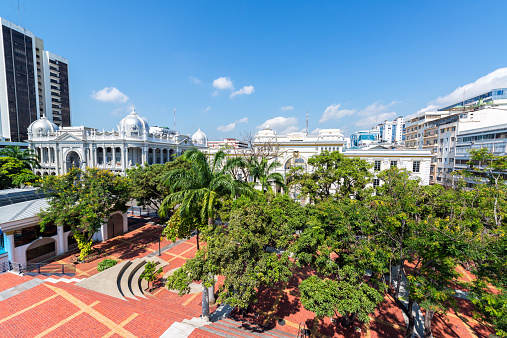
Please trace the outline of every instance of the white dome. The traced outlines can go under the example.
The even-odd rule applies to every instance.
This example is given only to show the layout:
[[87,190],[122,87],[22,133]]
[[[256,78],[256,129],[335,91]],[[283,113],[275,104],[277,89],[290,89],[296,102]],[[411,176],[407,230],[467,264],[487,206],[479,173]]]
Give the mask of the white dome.
[[124,118],[120,121],[119,126],[120,132],[124,132],[128,136],[140,136],[149,131],[149,126],[146,121],[139,117],[135,111],[132,111],[128,116]]
[[207,146],[207,138],[205,134],[199,129],[197,132],[193,134],[192,139],[193,144],[196,145]]
[[59,128],[58,126],[47,119],[46,116],[42,116],[41,118],[31,123],[29,127],[28,128],[28,133],[37,136],[47,135],[56,131],[60,129]]

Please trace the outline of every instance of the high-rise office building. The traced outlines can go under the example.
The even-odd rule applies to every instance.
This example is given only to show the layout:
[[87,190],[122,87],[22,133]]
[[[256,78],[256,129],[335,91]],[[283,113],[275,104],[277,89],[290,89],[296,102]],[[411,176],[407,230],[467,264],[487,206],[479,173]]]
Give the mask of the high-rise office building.
[[43,81],[45,104],[45,113],[48,119],[60,127],[64,126],[66,127],[71,125],[70,106],[70,100],[68,74],[68,60],[52,53],[48,51],[44,51],[43,58]]
[[44,114],[56,124],[62,126],[70,126],[70,106],[68,76],[68,64],[67,60],[44,50],[43,41],[37,37],[31,32],[0,17],[1,28],[0,33],[0,141],[22,142],[28,139],[27,129],[30,124]]

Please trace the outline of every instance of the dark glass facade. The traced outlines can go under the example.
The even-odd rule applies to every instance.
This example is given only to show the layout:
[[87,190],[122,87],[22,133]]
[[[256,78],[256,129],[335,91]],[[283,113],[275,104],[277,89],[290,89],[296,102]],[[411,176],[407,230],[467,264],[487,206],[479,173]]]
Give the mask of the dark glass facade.
[[3,37],[5,66],[6,68],[6,80],[10,127],[11,141],[20,142],[28,138],[27,129],[30,124],[37,119],[35,75],[33,55],[33,43],[32,38],[27,36],[8,27],[2,25]]
[[58,62],[60,74],[60,87],[61,109],[61,126],[66,127],[71,126],[70,109],[69,89],[68,72],[68,66],[63,62]]

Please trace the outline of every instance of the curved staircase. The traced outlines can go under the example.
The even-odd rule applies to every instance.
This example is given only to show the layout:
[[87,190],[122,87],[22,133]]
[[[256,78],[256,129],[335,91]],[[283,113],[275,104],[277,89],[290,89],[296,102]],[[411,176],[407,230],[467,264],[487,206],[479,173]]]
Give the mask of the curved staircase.
[[148,283],[140,278],[144,270],[144,265],[151,260],[157,263],[157,268],[166,266],[168,263],[156,257],[151,258],[137,258],[132,261],[128,260],[122,262],[95,275],[78,282],[74,285],[123,300],[131,299],[136,301],[139,298],[146,298],[144,292],[148,287]]

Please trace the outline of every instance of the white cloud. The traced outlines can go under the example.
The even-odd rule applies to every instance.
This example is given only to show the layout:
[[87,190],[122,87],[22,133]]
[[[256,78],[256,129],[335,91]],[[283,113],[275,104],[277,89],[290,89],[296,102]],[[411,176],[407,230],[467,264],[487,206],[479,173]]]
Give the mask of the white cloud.
[[391,119],[397,116],[397,113],[393,112],[388,112],[389,108],[397,103],[396,101],[393,101],[387,105],[377,102],[371,104],[361,110],[357,109],[340,109],[341,104],[334,104],[327,107],[323,113],[319,123],[326,122],[332,120],[338,120],[346,116],[354,115],[357,119],[354,123],[356,126],[368,128],[387,119]]
[[250,85],[251,86],[245,86],[239,90],[232,93],[231,94],[230,96],[231,98],[237,95],[250,95],[255,92],[254,86]]
[[283,106],[279,108],[281,109],[279,110],[284,111],[291,111],[295,108],[292,106]]
[[217,130],[224,132],[228,132],[234,130],[236,128],[237,124],[234,122],[227,125],[223,126],[221,126],[217,127]]
[[299,120],[295,117],[274,117],[276,118],[269,119],[262,124],[256,127],[259,129],[263,129],[267,127],[276,131],[281,134],[285,134],[287,133],[299,131],[301,129],[297,125]]
[[328,106],[323,113],[320,120],[319,121],[320,124],[329,120],[337,120],[342,118],[342,117],[356,113],[356,110],[344,109],[340,110],[339,107],[340,109],[341,104],[333,104],[329,106]]
[[241,119],[227,125],[217,127],[217,130],[224,132],[229,132],[233,130],[237,127],[238,124],[243,123],[247,123],[248,121],[248,117],[245,117]]
[[357,112],[357,116],[361,118],[361,119],[354,122],[355,125],[361,127],[369,128],[381,122],[395,118],[398,114],[395,112],[388,112],[387,109],[399,102],[393,101],[386,105],[379,102],[376,102],[368,106],[362,110]]
[[219,77],[213,81],[213,87],[214,87],[220,90],[230,89],[234,90],[234,86],[232,82],[229,77]]
[[127,102],[128,100],[128,96],[123,93],[116,88],[114,87],[106,87],[98,91],[93,91],[91,97],[96,100],[104,102],[123,103]]
[[201,84],[202,82],[199,78],[192,76],[190,76],[189,79],[191,81],[195,84]]
[[133,104],[129,104],[126,106],[119,107],[110,112],[111,115],[117,117],[124,117],[134,110],[134,106]]
[[220,91],[217,90],[213,91],[211,95],[214,97],[218,95],[220,93],[218,92]]
[[386,113],[381,113],[377,115],[372,115],[362,118],[362,119],[355,122],[354,123],[356,126],[364,128],[370,128],[386,120],[391,120],[395,118],[398,114],[395,112],[384,112]]
[[496,88],[502,88],[507,87],[507,67],[503,68],[500,68],[478,79],[474,82],[459,87],[449,94],[438,98],[430,102],[429,105],[434,105],[440,107],[440,108],[463,100],[463,97],[468,98],[482,94]]
[[211,110],[211,106],[207,106],[204,110],[203,108],[203,112],[206,113],[210,111]]
[[429,111],[435,111],[439,109],[461,101],[465,98],[470,98],[484,93],[496,88],[503,88],[507,87],[507,67],[503,68],[500,68],[482,77],[471,83],[461,86],[457,88],[449,94],[438,98],[429,102],[427,106],[414,113],[404,118],[408,119]]

